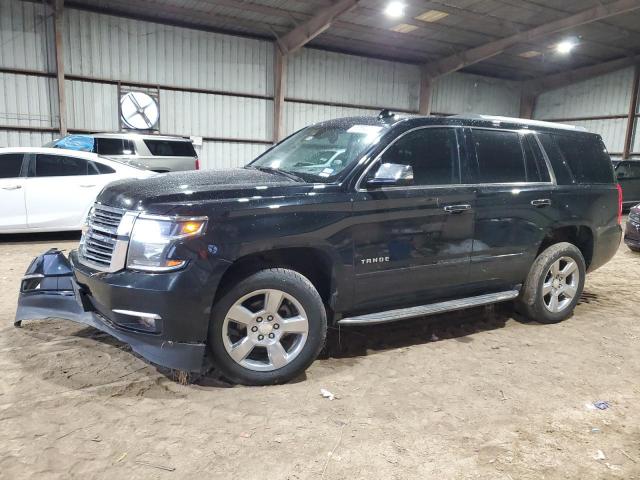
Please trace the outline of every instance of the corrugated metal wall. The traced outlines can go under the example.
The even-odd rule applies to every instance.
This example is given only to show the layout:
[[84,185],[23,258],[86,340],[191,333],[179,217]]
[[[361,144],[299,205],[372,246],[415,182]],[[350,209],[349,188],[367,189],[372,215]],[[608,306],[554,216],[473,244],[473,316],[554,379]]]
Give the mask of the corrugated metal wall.
[[[65,12],[65,72],[70,78],[65,81],[68,125],[71,130],[108,131],[118,129],[118,81],[125,87],[128,81],[158,87],[160,98],[160,129],[162,133],[204,137],[201,153],[203,168],[242,165],[269,147],[273,130],[273,43],[123,18],[67,8]],[[283,119],[285,133],[290,133],[308,124],[336,117],[377,114],[382,107],[417,113],[419,100],[420,72],[418,66],[310,49],[304,49],[288,58]],[[0,0],[0,67],[54,73],[53,26],[49,8],[46,14],[41,3],[12,0]],[[39,135],[24,135],[6,131],[9,125],[49,129],[58,128],[56,77],[19,75],[5,73],[0,76],[0,131],[8,132],[0,138],[15,145],[39,145]],[[472,112],[517,115],[519,96],[510,82],[454,73],[435,85],[434,111],[449,113]],[[47,142],[53,134],[47,132],[44,136]]]
[[453,73],[437,80],[434,87],[432,99],[432,111],[443,113],[474,113],[517,117],[519,115],[520,89],[518,83],[466,74],[458,73]]
[[[533,118],[545,120],[560,120],[566,123],[582,126],[593,132],[598,133],[602,136],[609,150],[618,153],[623,151],[627,123],[626,118],[571,120],[588,117],[605,116],[624,116],[628,114],[633,78],[633,68],[627,68],[542,94],[538,98]],[[635,146],[632,151],[640,151]]]

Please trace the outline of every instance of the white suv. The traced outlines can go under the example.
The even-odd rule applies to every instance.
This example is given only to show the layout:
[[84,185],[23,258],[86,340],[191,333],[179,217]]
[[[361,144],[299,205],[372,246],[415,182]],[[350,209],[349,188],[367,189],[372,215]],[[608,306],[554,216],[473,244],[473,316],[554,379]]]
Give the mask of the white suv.
[[157,172],[181,171],[199,169],[199,160],[191,140],[187,138],[149,134],[127,133],[98,133],[94,134],[80,134],[69,135],[45,145],[51,147],[90,151],[99,155],[148,169]]

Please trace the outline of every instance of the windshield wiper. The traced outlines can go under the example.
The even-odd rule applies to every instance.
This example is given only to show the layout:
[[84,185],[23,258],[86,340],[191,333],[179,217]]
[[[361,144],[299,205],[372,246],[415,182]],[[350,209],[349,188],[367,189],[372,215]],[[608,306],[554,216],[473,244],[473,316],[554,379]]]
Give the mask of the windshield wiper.
[[304,183],[306,181],[301,177],[296,175],[291,172],[271,167],[263,166],[259,166],[249,165],[248,168],[252,168],[261,171],[269,173],[274,173],[279,174],[295,181]]

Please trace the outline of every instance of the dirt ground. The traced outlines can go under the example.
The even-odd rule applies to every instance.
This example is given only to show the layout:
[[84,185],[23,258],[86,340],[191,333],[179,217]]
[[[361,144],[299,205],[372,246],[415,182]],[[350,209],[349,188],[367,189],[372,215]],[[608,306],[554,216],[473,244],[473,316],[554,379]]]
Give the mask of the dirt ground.
[[[588,277],[583,299],[572,319],[557,325],[539,325],[514,319],[508,305],[383,326],[331,331],[327,355],[313,364],[304,377],[289,385],[259,388],[231,387],[210,376],[185,387],[174,382],[170,374],[144,362],[124,345],[95,330],[60,320],[26,322],[20,330],[12,326],[20,278],[32,257],[52,246],[72,249],[78,240],[72,236],[11,237],[0,244],[0,473],[0,479],[64,479],[77,478],[176,479],[191,478],[292,479],[640,479],[640,315],[637,301],[640,288],[640,256],[622,246],[614,260]],[[322,387],[338,396],[333,402],[319,395]],[[609,403],[609,409],[599,410],[591,405],[600,399]]]

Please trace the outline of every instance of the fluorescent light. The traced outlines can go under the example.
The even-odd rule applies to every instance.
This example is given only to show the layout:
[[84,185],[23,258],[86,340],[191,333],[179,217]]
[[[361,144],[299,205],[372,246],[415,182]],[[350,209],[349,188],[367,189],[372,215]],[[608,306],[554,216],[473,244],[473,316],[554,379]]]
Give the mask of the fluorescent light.
[[388,3],[388,4],[384,12],[388,17],[398,18],[404,16],[405,4],[399,1],[392,1]]
[[519,54],[520,57],[525,58],[531,58],[536,57],[541,55],[541,52],[533,50],[529,50],[531,51],[526,51]]
[[449,15],[448,13],[436,10],[429,10],[414,18],[422,21],[431,23],[436,22],[441,19],[446,17]]
[[575,42],[567,40],[568,41],[563,41],[557,44],[556,47],[556,51],[561,54],[568,54],[575,48],[577,44]]
[[391,30],[396,32],[403,33],[408,33],[417,29],[418,27],[413,25],[401,23],[391,28]]

